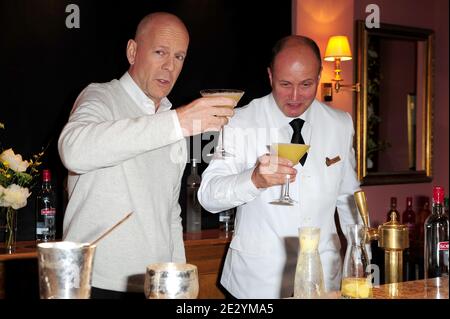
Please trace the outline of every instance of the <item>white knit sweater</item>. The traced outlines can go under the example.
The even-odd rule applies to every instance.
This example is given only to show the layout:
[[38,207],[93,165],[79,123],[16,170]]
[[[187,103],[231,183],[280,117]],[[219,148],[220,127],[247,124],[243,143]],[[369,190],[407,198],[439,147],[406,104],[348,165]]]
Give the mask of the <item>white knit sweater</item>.
[[129,212],[135,212],[130,218],[98,243],[95,255],[92,285],[99,288],[120,291],[143,291],[143,282],[146,266],[151,263],[173,261],[184,263],[185,259],[180,212],[178,201],[181,181],[186,162],[186,143],[176,126],[176,114],[173,110],[146,115],[127,93],[117,79],[107,83],[89,85],[78,97],[69,119],[60,136],[58,144],[59,153],[63,163],[69,171],[68,183],[69,201],[65,214],[63,228],[63,240],[82,242],[91,241]]

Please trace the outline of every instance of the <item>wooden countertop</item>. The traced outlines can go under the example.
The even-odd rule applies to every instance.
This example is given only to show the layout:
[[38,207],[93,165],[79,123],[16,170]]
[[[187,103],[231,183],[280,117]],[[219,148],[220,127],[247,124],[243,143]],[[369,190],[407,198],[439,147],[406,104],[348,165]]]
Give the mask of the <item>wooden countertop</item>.
[[[436,278],[411,281],[381,285],[373,288],[373,299],[449,299],[449,284],[448,277],[440,277]],[[323,299],[341,299],[340,292],[330,292],[325,295]]]
[[448,277],[438,277],[440,278],[435,278],[423,280],[410,281],[399,283],[394,283],[382,285],[378,288],[374,288],[373,293],[375,299],[449,299],[449,284]]
[[184,233],[183,236],[184,242],[186,247],[192,246],[203,245],[207,245],[209,244],[214,245],[221,244],[225,244],[230,242],[232,237],[232,233],[228,232],[228,233],[222,231],[218,229],[209,229],[196,233]]
[[[185,247],[189,247],[203,245],[210,245],[225,244],[231,241],[231,233],[226,233],[217,229],[210,229],[195,233],[184,233],[183,235]],[[17,243],[15,252],[11,254],[4,253],[0,251],[0,261],[20,259],[37,258],[36,241],[21,241]],[[3,246],[3,243],[0,243],[0,250]]]
[[[0,251],[0,261],[13,260],[20,259],[37,258],[36,242],[34,240],[32,241],[23,241],[17,242],[16,246],[16,250],[15,252],[10,254]],[[3,249],[3,243],[0,243],[0,249]]]

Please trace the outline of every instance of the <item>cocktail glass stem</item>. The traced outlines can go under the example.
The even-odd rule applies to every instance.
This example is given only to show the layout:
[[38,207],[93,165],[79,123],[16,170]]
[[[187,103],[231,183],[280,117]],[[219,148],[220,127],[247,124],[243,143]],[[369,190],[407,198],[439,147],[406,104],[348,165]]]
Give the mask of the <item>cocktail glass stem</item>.
[[219,151],[222,157],[232,157],[233,155],[225,151],[224,142],[224,130],[222,127],[220,131],[221,139],[221,145],[219,149]]
[[223,128],[221,128],[220,133],[220,138],[221,142],[217,145],[216,149],[215,154],[209,154],[209,156],[213,156],[217,159],[223,159],[227,157],[234,157],[234,155],[226,151],[224,147],[224,132]]
[[289,183],[290,177],[289,173],[287,176],[286,174],[285,181],[285,185],[284,189],[283,200],[292,200],[289,195],[289,187],[290,181]]
[[293,206],[293,205],[298,202],[296,201],[291,198],[289,193],[290,175],[286,175],[285,179],[286,178],[283,192],[280,197],[280,198],[269,203],[276,205]]

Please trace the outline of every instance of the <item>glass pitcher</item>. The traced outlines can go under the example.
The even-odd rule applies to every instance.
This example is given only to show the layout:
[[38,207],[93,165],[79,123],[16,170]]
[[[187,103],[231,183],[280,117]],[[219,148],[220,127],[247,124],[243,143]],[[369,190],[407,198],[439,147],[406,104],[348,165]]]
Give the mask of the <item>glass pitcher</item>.
[[325,292],[324,288],[323,273],[318,247],[320,235],[320,228],[308,227],[301,227],[299,230],[300,251],[298,256],[294,284],[294,298],[311,299],[316,298],[320,298]]
[[367,268],[369,261],[365,245],[365,229],[364,225],[351,224],[347,226],[347,247],[344,261],[342,277],[341,292],[342,297],[347,298],[355,298],[359,299],[370,298],[372,297],[372,287],[371,278]]

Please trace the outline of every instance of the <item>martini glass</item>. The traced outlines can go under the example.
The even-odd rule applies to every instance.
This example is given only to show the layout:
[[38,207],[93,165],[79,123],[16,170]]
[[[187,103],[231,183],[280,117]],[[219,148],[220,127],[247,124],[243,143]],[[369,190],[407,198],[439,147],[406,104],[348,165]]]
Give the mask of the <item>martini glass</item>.
[[[206,89],[199,92],[204,97],[226,97],[231,98],[235,100],[237,104],[245,92],[243,90],[231,89]],[[223,126],[220,130],[221,139],[221,143],[217,146],[216,151],[214,155],[216,159],[223,159],[226,157],[234,157],[234,155],[226,151],[224,147],[224,133]],[[223,106],[233,109],[235,105],[229,105],[227,106]]]
[[[276,155],[283,158],[290,160],[294,166],[298,164],[300,160],[306,153],[311,146],[305,144],[285,143],[275,143],[271,145],[271,152]],[[291,198],[289,194],[289,182],[290,176],[289,173],[286,177],[283,193],[280,198],[269,203],[276,205],[293,206],[296,201]]]

